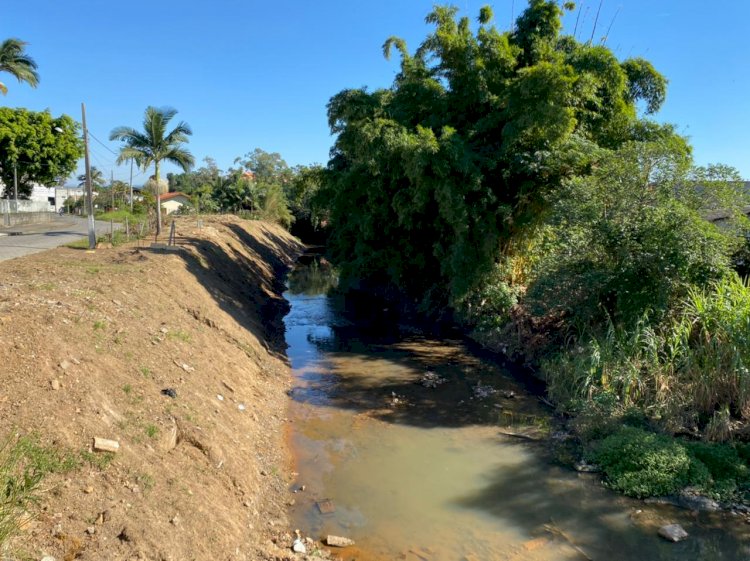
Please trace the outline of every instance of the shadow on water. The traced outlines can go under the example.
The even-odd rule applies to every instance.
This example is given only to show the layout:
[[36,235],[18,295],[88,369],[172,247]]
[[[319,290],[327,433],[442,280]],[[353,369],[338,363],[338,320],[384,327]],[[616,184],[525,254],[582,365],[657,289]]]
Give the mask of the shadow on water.
[[[509,524],[525,528],[531,534],[555,536],[579,548],[582,558],[609,560],[646,559],[656,561],[682,559],[714,561],[748,559],[750,548],[747,542],[748,534],[730,534],[726,526],[727,518],[716,514],[678,511],[672,507],[648,505],[621,497],[600,487],[595,477],[590,475],[577,475],[549,465],[541,458],[531,455],[526,462],[512,466],[506,466],[487,476],[488,481],[486,486],[455,501],[455,506],[481,511]],[[679,521],[692,538],[676,544],[669,543],[656,536],[659,526]]]

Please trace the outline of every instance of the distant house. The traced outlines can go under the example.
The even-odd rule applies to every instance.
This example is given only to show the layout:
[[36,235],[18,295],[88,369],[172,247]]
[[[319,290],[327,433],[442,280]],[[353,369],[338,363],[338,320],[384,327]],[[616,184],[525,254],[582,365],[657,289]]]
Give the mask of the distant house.
[[179,192],[174,192],[161,195],[160,198],[161,206],[165,209],[166,214],[170,214],[176,211],[185,205],[190,205],[190,199],[185,193]]

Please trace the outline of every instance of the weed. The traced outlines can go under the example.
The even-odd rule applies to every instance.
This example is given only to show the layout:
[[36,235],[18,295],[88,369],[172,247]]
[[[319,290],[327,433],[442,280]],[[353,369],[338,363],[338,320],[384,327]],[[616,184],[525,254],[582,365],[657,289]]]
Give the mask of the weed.
[[170,339],[176,339],[185,342],[190,342],[191,338],[190,334],[181,330],[177,330],[173,331],[169,331],[167,335]]
[[123,392],[127,395],[131,395],[133,389],[131,385],[129,384],[125,384],[122,388]]
[[610,487],[627,495],[639,498],[668,495],[677,491],[688,483],[690,478],[691,459],[685,447],[669,437],[652,433],[633,427],[623,427],[619,431],[600,442],[596,447],[592,458],[602,469],[606,476],[606,482]]
[[146,435],[150,438],[154,438],[159,434],[159,430],[158,427],[152,424],[150,424],[145,427],[145,431]]
[[2,485],[2,493],[0,493],[0,549],[19,528],[20,523],[27,516],[27,511],[37,498],[37,489],[44,476],[53,473],[65,473],[76,469],[79,465],[77,457],[68,451],[56,447],[42,445],[35,435],[26,435],[15,440],[9,439],[0,448],[0,481]]
[[107,325],[105,321],[101,320],[98,320],[94,322],[93,327],[94,330],[101,330],[105,329]]
[[98,453],[90,452],[87,450],[83,450],[80,454],[81,460],[95,468],[104,471],[115,458],[115,454],[110,452]]
[[154,477],[147,473],[143,473],[137,476],[136,480],[142,487],[145,494],[151,491],[155,485],[155,481]]
[[141,368],[140,366],[140,371],[143,377],[147,379],[151,379],[153,374],[151,370],[147,367],[146,366],[142,366]]

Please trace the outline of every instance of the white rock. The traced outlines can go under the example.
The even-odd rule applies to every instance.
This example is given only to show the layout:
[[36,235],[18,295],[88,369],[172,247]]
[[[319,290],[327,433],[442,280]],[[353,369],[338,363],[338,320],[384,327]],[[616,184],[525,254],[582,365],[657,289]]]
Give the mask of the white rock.
[[352,546],[356,543],[354,541],[348,538],[338,536],[328,535],[326,539],[326,545],[334,547],[347,547]]
[[102,438],[94,437],[94,451],[101,451],[117,453],[120,447],[119,442],[112,440]]
[[305,545],[301,539],[300,538],[296,538],[293,543],[293,544],[292,548],[294,552],[299,553],[306,554],[307,550]]
[[678,542],[683,540],[688,537],[688,533],[678,524],[669,524],[661,527],[658,532],[659,536],[669,541],[674,542]]

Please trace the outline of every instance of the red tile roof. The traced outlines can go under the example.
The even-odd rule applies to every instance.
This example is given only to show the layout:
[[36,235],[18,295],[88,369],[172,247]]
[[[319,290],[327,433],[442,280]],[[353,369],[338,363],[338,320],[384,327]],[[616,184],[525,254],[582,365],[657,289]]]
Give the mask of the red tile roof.
[[182,192],[173,192],[169,193],[163,194],[160,197],[160,201],[162,202],[181,196],[189,200],[189,196],[186,194]]

